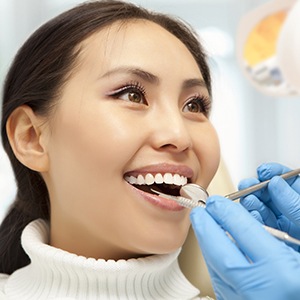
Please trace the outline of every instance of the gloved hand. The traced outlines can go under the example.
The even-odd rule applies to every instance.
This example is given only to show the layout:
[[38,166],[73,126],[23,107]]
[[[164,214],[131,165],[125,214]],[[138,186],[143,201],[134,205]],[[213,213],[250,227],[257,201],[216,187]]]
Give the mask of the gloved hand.
[[[274,163],[260,165],[257,170],[258,179],[251,178],[243,180],[239,185],[239,189],[243,189],[261,181],[267,180],[273,178],[265,189],[243,198],[240,201],[243,206],[257,219],[262,223],[266,225],[286,232],[290,235],[298,239],[300,238],[300,177],[298,176],[290,179],[286,181],[275,175],[280,175],[291,170],[282,165]],[[289,245],[299,252],[300,247],[295,245]]]
[[[213,286],[217,299],[222,300],[243,300],[248,299],[252,300],[263,299],[281,300],[285,299],[292,300],[300,299],[300,254],[284,243],[276,239],[263,229],[262,225],[249,214],[239,203],[235,203],[225,198],[218,196],[208,197],[206,209],[199,207],[192,210],[191,215],[191,219],[193,228],[200,246],[210,274]],[[230,239],[225,231],[227,231],[233,238],[235,242]]]

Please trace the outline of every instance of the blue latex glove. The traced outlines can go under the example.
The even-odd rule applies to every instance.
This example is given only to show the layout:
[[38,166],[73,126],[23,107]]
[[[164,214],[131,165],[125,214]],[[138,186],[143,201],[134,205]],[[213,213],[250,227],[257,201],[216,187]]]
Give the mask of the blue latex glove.
[[[193,228],[200,246],[210,274],[213,286],[217,299],[222,300],[268,299],[277,300],[296,300],[300,299],[300,254],[284,243],[278,240],[265,231],[260,223],[256,220],[239,204],[219,196],[208,197],[206,209],[199,207],[192,210],[191,215],[191,219]],[[235,239],[235,244],[224,231],[227,231]]]
[[[261,181],[267,180],[271,178],[271,181],[265,189],[241,199],[241,204],[260,222],[272,227],[286,232],[290,235],[298,239],[300,238],[300,178],[299,176],[286,181],[275,175],[279,175],[289,171],[290,169],[282,165],[274,163],[262,164],[257,170],[258,179],[252,178],[243,180],[239,185],[239,189],[243,189]],[[300,247],[295,245],[289,245],[299,252]]]

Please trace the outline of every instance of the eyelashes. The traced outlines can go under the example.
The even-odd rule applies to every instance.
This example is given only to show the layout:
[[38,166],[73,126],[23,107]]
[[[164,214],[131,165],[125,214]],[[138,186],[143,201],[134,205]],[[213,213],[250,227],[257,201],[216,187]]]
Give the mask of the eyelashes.
[[134,103],[148,105],[146,98],[146,91],[144,87],[138,82],[131,82],[107,94],[110,96],[115,99],[117,99],[126,100]]
[[[147,100],[147,96],[145,87],[138,81],[133,81],[135,82],[130,82],[125,84],[118,88],[106,94],[110,97],[114,99],[124,100],[136,104],[144,105],[148,106],[149,104]],[[208,117],[211,110],[211,99],[207,96],[199,94],[196,94],[186,100],[181,111],[185,112],[202,114]]]
[[209,97],[202,95],[197,94],[197,95],[194,96],[188,99],[183,110],[184,112],[186,109],[190,112],[195,113],[202,113],[207,117],[209,116],[211,109],[211,100]]

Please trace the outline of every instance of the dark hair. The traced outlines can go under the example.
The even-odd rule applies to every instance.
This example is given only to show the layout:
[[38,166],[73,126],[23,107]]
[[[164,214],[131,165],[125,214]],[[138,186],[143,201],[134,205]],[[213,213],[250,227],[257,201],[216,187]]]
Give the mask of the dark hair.
[[30,262],[28,257],[22,249],[20,239],[22,230],[30,221],[40,218],[49,220],[50,206],[47,188],[40,174],[28,168],[20,163],[15,156],[9,142],[6,131],[6,123],[11,113],[18,107],[22,105],[28,105],[39,115],[47,115],[55,105],[63,85],[71,73],[80,50],[78,46],[82,41],[97,31],[119,20],[143,19],[155,22],[170,32],[184,43],[196,60],[210,94],[211,90],[210,74],[205,55],[197,37],[190,27],[179,20],[160,13],[155,13],[125,2],[108,0],[88,2],[77,6],[59,15],[46,23],[34,32],[17,53],[7,75],[4,86],[1,128],[2,142],[11,162],[18,188],[16,198],[0,227],[0,273],[10,274],[14,271],[26,265]]

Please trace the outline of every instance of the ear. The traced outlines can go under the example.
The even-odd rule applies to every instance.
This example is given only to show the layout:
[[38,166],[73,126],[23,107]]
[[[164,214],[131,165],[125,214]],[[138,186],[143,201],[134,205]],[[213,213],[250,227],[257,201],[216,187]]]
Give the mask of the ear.
[[16,157],[22,164],[31,169],[38,172],[44,172],[48,170],[49,162],[46,144],[48,133],[47,127],[44,123],[42,118],[36,115],[30,107],[24,105],[15,109],[11,114],[6,124],[6,128],[9,141],[13,151]]

